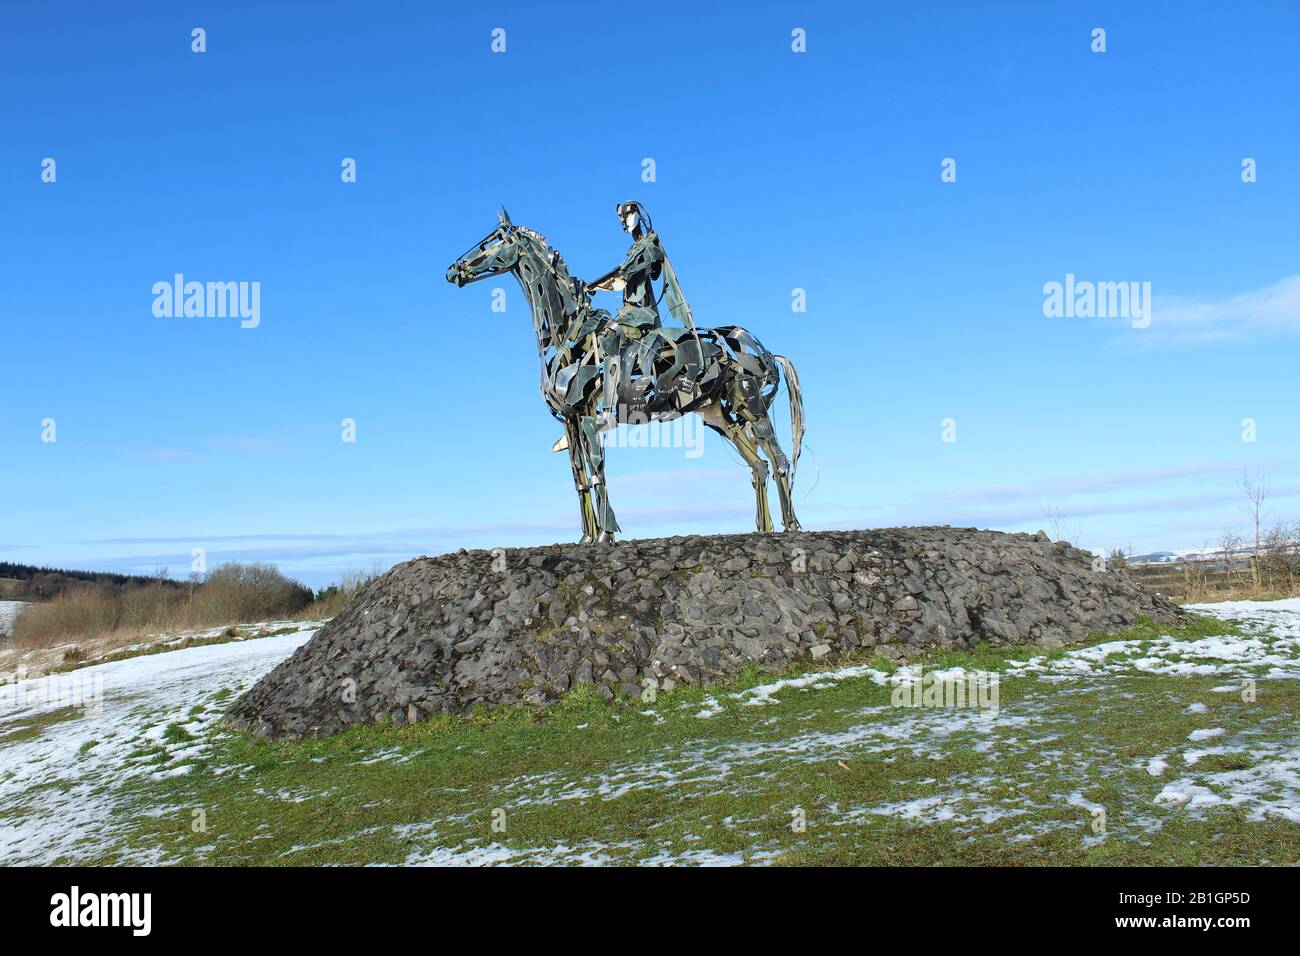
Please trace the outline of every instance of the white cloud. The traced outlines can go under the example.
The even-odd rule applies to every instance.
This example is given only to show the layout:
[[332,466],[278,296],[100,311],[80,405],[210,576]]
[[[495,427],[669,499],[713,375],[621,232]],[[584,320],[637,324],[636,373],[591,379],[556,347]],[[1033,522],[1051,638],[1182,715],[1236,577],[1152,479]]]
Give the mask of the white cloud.
[[1290,462],[1279,458],[1261,461],[1233,461],[1203,462],[1144,469],[1129,469],[1079,475],[1050,477],[1023,484],[966,486],[934,495],[935,503],[944,506],[991,506],[995,504],[1040,500],[1077,495],[1098,494],[1118,490],[1151,490],[1153,486],[1191,479],[1222,479],[1224,475],[1235,479],[1245,469],[1272,471],[1287,468]]
[[[1291,472],[1291,461],[1275,459],[1254,462],[1224,461],[1051,477],[1019,485],[972,485],[918,494],[894,507],[886,506],[869,512],[852,506],[830,505],[817,509],[819,519],[809,527],[850,526],[865,523],[881,525],[942,524],[1007,529],[1046,523],[1045,509],[1051,508],[1063,519],[1144,516],[1144,526],[1160,515],[1186,515],[1209,512],[1231,523],[1240,518],[1243,496],[1236,484],[1244,468],[1267,469],[1285,476]],[[1300,484],[1288,483],[1274,486],[1269,499],[1278,502],[1300,496]]]
[[1300,274],[1289,276],[1270,286],[1218,300],[1179,296],[1157,296],[1154,303],[1151,326],[1137,334],[1126,334],[1123,340],[1136,346],[1164,344],[1192,345],[1246,343],[1274,337],[1300,334]]

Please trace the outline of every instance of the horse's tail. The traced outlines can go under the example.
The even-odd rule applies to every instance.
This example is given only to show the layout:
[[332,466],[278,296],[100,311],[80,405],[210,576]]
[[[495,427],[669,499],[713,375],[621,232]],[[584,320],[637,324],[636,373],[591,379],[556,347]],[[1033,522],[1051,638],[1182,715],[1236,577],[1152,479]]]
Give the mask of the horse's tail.
[[805,428],[802,395],[797,372],[793,363],[783,355],[775,354],[774,357],[785,374],[789,402],[792,439],[792,449],[790,483],[793,488]]

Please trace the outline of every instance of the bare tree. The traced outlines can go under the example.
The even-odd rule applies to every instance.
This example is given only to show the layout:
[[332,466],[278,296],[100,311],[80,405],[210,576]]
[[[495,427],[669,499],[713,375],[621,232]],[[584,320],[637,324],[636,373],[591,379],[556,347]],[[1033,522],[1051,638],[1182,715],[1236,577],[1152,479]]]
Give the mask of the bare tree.
[[1043,514],[1048,523],[1050,531],[1049,534],[1053,541],[1057,541],[1061,540],[1062,521],[1062,515],[1059,508],[1052,504],[1041,507]]
[[1229,530],[1224,530],[1219,539],[1219,545],[1229,589],[1232,589],[1236,556],[1242,549],[1243,543],[1239,534]]
[[1211,557],[1213,550],[1211,541],[1206,541],[1196,556],[1189,555],[1185,564],[1189,595],[1194,600],[1203,600],[1209,597],[1211,592],[1210,581],[1210,573],[1213,561]]
[[1065,523],[1065,516],[1061,509],[1053,503],[1042,507],[1042,512],[1049,525],[1051,538],[1055,541],[1064,541],[1082,549],[1083,536],[1081,524],[1077,522],[1067,527]]
[[1254,587],[1259,588],[1260,584],[1261,530],[1264,517],[1264,505],[1269,493],[1269,480],[1267,475],[1258,473],[1253,475],[1243,471],[1240,487],[1248,502],[1245,510],[1253,523],[1254,541],[1252,561],[1252,578]]
[[1278,520],[1265,533],[1262,546],[1263,556],[1262,566],[1267,570],[1267,585],[1270,590],[1291,593],[1296,574],[1297,544],[1297,529]]

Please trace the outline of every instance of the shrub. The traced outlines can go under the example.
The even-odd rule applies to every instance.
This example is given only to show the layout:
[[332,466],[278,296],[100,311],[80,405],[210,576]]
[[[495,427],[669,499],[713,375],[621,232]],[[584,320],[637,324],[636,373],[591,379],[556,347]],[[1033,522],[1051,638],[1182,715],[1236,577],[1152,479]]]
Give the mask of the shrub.
[[283,617],[295,614],[310,604],[314,596],[312,591],[299,583],[286,578],[274,565],[262,563],[227,563],[209,573],[194,598],[195,614],[201,621],[214,624],[255,621],[273,617]]
[[372,571],[368,572],[357,569],[350,569],[342,573],[340,584],[331,584],[317,592],[314,601],[300,615],[307,619],[323,619],[332,617],[340,613],[356,593],[384,571],[377,563]]
[[21,612],[13,623],[13,640],[17,646],[43,646],[65,637],[76,634],[108,633],[117,629],[121,620],[121,605],[111,595],[92,587],[74,587],[63,592],[47,603],[30,605]]
[[119,631],[163,631],[195,627],[212,627],[294,616],[313,602],[313,591],[281,574],[274,565],[259,563],[231,563],[215,568],[191,594],[169,582],[155,581],[128,587],[119,592],[88,584],[67,589],[47,603],[29,605],[16,619],[12,628],[15,645],[26,647],[45,646],[63,639],[103,636]]

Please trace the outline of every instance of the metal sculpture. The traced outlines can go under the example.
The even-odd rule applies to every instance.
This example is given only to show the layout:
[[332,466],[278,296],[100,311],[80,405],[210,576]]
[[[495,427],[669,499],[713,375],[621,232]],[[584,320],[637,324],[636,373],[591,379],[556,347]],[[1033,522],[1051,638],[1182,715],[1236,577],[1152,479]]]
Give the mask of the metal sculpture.
[[[766,493],[770,461],[778,489],[784,531],[800,530],[791,498],[804,430],[802,398],[795,366],[786,357],[769,352],[750,332],[736,325],[697,329],[668,259],[644,209],[630,201],[617,206],[618,217],[634,241],[623,263],[590,285],[571,275],[564,261],[539,232],[513,224],[502,207],[498,227],[447,268],[446,278],[458,286],[509,273],[515,276],[530,307],[541,366],[541,391],[548,408],[565,430],[551,451],[568,450],[581,513],[584,543],[610,541],[620,529],[610,504],[605,476],[604,436],[619,425],[672,420],[691,411],[729,441],[751,468],[758,531],[774,530]],[[792,456],[787,458],[777,439],[768,412],[785,373],[792,430]],[[623,291],[623,305],[615,316],[592,305],[593,290]],[[670,312],[684,327],[662,326],[657,303],[666,300]],[[663,290],[656,300],[653,282],[662,278]]]

